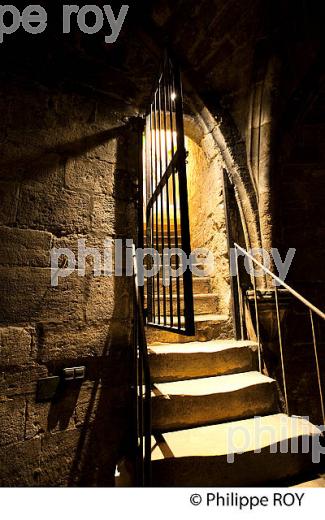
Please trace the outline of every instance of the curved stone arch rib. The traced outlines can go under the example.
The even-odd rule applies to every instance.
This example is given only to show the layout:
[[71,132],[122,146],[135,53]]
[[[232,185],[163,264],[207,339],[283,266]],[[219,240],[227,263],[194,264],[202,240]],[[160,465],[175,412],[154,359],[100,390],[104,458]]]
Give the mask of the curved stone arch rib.
[[259,218],[258,203],[255,189],[247,164],[247,158],[245,145],[240,138],[233,122],[230,126],[226,115],[215,112],[214,115],[184,77],[184,84],[188,106],[195,115],[195,123],[201,127],[203,136],[208,137],[211,143],[211,146],[219,150],[226,170],[234,187],[237,202],[242,222],[247,249],[262,247]]

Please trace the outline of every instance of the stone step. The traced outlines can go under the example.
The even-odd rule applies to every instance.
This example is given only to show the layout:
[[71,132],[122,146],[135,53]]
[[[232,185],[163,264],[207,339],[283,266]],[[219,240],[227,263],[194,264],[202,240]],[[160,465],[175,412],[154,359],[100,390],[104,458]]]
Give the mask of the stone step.
[[[179,267],[183,265],[182,257],[180,255],[172,254],[170,258],[167,257],[163,258],[163,249],[159,243],[157,248],[155,244],[153,249],[157,250],[160,255],[160,263],[157,258],[157,264],[161,269],[165,265],[171,265],[176,270],[176,262]],[[194,273],[198,270],[201,276],[201,271],[208,267],[208,260],[202,259],[204,260],[198,259],[195,262],[193,258],[191,264],[186,260],[186,266],[191,266]],[[172,243],[171,248],[173,249],[177,246]],[[178,248],[182,250],[182,247],[179,243]],[[165,245],[164,248],[168,248],[168,245]]]
[[322,475],[319,475],[311,480],[305,481],[301,483],[297,484],[291,487],[302,488],[325,488],[325,474]]
[[249,341],[219,341],[216,340],[208,342],[196,342],[180,344],[168,344],[149,347],[149,359],[152,379],[155,383],[162,382],[176,381],[197,378],[246,372],[257,369],[258,362],[257,357],[257,344]]
[[[207,294],[211,293],[212,289],[211,281],[210,277],[202,277],[192,276],[193,286],[193,292],[194,296],[198,294]],[[173,282],[173,287],[176,287],[176,282]]]
[[[212,314],[217,311],[218,303],[218,299],[217,295],[213,294],[198,294],[194,296],[194,311],[196,315],[208,315]],[[155,299],[156,311],[158,314],[158,300],[160,303],[160,311],[161,315],[164,314],[164,299],[162,295],[162,289],[160,289],[160,298],[156,297]],[[169,292],[166,287],[166,317],[171,315],[170,309]],[[172,299],[173,309],[173,316],[175,317],[177,314],[177,300],[175,292]],[[181,312],[184,313],[184,295],[180,293],[180,304]],[[145,296],[145,306],[147,303],[147,299]]]
[[[211,293],[212,289],[211,285],[211,281],[210,277],[200,277],[194,276],[192,277],[193,283],[193,292],[194,296],[198,294],[207,294]],[[177,284],[176,280],[173,280],[171,284],[173,293],[175,294],[177,289]],[[145,293],[146,295],[147,280],[145,280]],[[166,288],[167,291],[169,291],[169,288]]]
[[[289,417],[283,413],[269,416],[249,419],[217,425],[195,428],[162,434],[160,433],[152,437],[152,467],[153,487],[213,487],[260,486],[289,480],[314,468],[311,453],[303,453],[301,446],[302,438],[307,445],[319,445],[320,430],[303,418]],[[229,462],[229,455],[235,452],[233,464]]]
[[[157,241],[158,243],[158,248],[162,250],[163,249],[162,244],[163,244],[162,235],[158,233],[158,237],[155,233],[154,242],[153,240],[153,245],[157,250]],[[176,239],[174,233],[172,233],[170,239],[171,248],[177,247],[176,246]],[[169,248],[169,242],[167,233],[165,233],[164,236],[164,248]],[[178,236],[178,240],[177,241],[178,247],[182,248],[182,237]]]
[[276,381],[257,372],[252,372],[166,383],[158,383],[153,385],[152,394],[152,424],[153,430],[165,431],[252,417],[258,415],[264,415],[278,412]]
[[231,318],[227,315],[210,314],[212,315],[207,315],[195,316],[195,326],[196,332],[194,336],[186,336],[184,335],[162,330],[153,326],[147,326],[146,331],[147,343],[150,345],[154,345],[164,343],[185,343],[198,341],[201,342],[209,341],[215,339],[224,339],[224,340],[233,338],[233,327]]

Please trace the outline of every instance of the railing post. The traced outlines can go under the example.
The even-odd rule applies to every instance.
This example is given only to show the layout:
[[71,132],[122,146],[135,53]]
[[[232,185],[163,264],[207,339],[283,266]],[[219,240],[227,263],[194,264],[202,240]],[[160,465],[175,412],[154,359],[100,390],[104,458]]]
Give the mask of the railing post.
[[136,366],[137,379],[136,383],[138,431],[139,431],[139,455],[140,479],[138,474],[138,480],[142,486],[151,486],[151,384],[150,371],[146,338],[145,333],[144,318],[138,284],[137,258],[135,246],[133,244],[133,263],[134,279],[135,301],[136,306],[135,313],[135,325],[137,330],[135,347],[137,368]]
[[258,354],[259,370],[262,374],[262,369],[261,348],[260,332],[259,319],[258,305],[257,296],[256,281],[255,276],[253,262],[254,261],[250,260],[251,268],[251,277],[253,281],[254,298],[255,306],[256,329],[257,340],[258,344]]
[[289,416],[289,412],[288,399],[287,392],[286,379],[284,362],[283,349],[282,333],[280,315],[279,307],[278,294],[278,288],[275,284],[275,302],[276,306],[277,322],[278,332],[279,342],[281,361],[282,376],[283,382],[284,393],[286,409],[286,412]]
[[[242,303],[242,298],[240,286],[238,260],[238,250],[242,253],[266,273],[272,277],[273,281],[276,281],[278,285],[283,287],[307,308],[309,309],[312,331],[315,358],[318,384],[320,396],[321,409],[323,421],[325,425],[325,414],[323,392],[318,353],[317,348],[317,341],[314,323],[314,314],[324,320],[325,320],[325,313],[316,307],[311,302],[307,300],[300,294],[258,261],[244,249],[235,243],[236,257],[236,264],[238,292],[241,301]],[[275,287],[275,298],[277,321],[281,360],[281,365],[284,391],[287,413],[289,414],[285,369],[283,351],[283,343],[279,305],[278,290],[277,284]],[[257,292],[256,293],[255,277],[253,277],[255,305],[255,309],[257,313],[256,319],[258,329],[258,326]],[[241,316],[242,338],[243,336],[243,328],[242,313]],[[257,334],[259,340],[259,328]]]
[[317,348],[317,342],[315,328],[314,323],[314,319],[312,310],[310,308],[309,313],[310,311],[310,316],[312,331],[315,358],[317,375],[319,391],[320,395],[321,413],[322,413],[323,425],[325,425],[325,418],[324,401],[323,396],[322,383],[320,369],[318,353]]

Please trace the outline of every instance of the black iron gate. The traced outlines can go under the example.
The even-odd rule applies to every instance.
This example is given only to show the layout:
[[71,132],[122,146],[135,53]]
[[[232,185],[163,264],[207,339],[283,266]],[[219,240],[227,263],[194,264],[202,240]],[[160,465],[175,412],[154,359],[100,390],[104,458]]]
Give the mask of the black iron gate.
[[148,325],[183,334],[194,335],[194,320],[192,274],[189,261],[191,252],[186,170],[186,156],[184,130],[182,90],[180,73],[169,57],[166,56],[146,121],[144,171],[145,169],[145,180],[144,184],[146,207],[145,221],[146,229],[146,246],[156,252],[148,267],[151,273],[147,280],[147,309]]

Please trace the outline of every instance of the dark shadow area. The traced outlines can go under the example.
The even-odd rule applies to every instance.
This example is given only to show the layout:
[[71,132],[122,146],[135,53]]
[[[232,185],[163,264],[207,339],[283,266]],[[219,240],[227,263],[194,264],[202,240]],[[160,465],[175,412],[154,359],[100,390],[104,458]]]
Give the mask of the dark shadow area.
[[61,430],[67,429],[77,404],[80,392],[81,384],[80,382],[73,382],[65,383],[62,381],[52,402],[48,416],[48,422],[47,426],[49,431],[55,430],[57,426]]
[[[80,435],[69,477],[69,486],[114,486],[115,469],[118,462],[124,456],[134,457],[133,448],[134,437],[133,424],[134,410],[132,386],[133,364],[134,355],[132,341],[133,336],[132,329],[133,325],[132,304],[129,305],[130,311],[129,321],[122,323],[120,317],[126,313],[121,307],[123,301],[119,297],[125,289],[125,278],[114,277],[114,309],[111,323],[115,324],[108,333],[107,340],[101,356],[92,360],[88,369],[93,386],[87,406],[83,424],[80,428]],[[129,163],[129,171],[133,169],[138,172],[138,154],[142,152],[138,147],[138,134],[130,125],[124,133],[125,137],[124,145],[118,148],[117,161],[117,173],[120,160],[124,161],[127,152]],[[136,236],[125,236],[125,223],[121,221],[121,215],[118,196],[125,188],[119,181],[117,176],[115,186],[116,197],[115,218],[115,226],[120,237],[136,240]],[[123,197],[134,200],[135,195],[133,182],[130,178],[129,193],[123,192]],[[129,299],[133,297],[133,280],[131,276],[127,281]],[[136,212],[133,217],[136,221]]]
[[[0,169],[1,167],[0,180],[2,176],[6,177],[6,170],[11,170],[22,171],[22,177],[22,181],[33,169],[33,163],[36,168],[38,164],[45,161],[47,168],[50,168],[57,163],[50,161],[58,158],[57,156],[65,157],[70,159],[79,157],[90,151],[96,147],[113,139],[121,136],[121,132],[123,132],[124,126],[120,126],[106,131],[100,132],[97,134],[93,134],[72,142],[60,144],[49,148],[43,147],[40,151],[28,152],[27,146],[25,151],[27,155],[22,155],[18,158],[6,159],[5,155],[0,158]],[[22,128],[21,131],[31,131],[34,129]],[[24,171],[27,165],[28,171]]]

